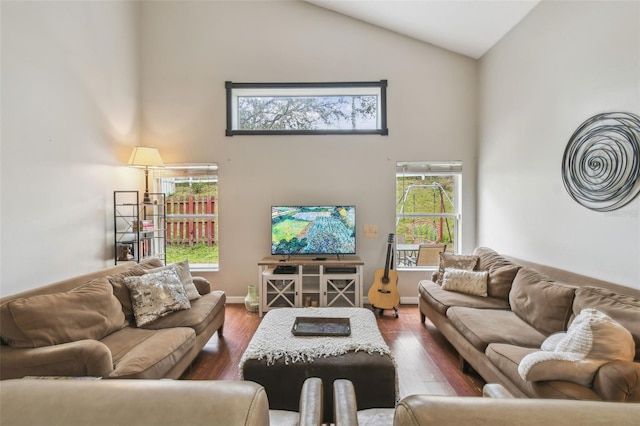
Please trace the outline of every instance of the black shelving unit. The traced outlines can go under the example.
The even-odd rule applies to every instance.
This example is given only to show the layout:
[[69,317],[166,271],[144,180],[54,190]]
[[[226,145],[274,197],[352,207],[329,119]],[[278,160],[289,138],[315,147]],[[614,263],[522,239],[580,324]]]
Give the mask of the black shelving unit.
[[150,193],[151,203],[142,203],[139,191],[114,191],[114,254],[115,264],[127,261],[139,262],[145,258],[156,257],[166,263],[166,206],[164,193]]

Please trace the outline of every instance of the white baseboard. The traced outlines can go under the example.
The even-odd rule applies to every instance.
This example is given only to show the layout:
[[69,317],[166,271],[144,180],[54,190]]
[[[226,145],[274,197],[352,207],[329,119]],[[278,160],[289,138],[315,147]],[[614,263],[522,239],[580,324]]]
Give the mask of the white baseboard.
[[244,300],[245,296],[233,296],[231,297],[227,296],[226,301],[228,303],[233,304],[237,304],[244,303]]
[[[400,304],[403,305],[417,305],[418,303],[418,297],[416,296],[414,297],[401,297],[400,300]],[[366,297],[364,298],[363,299],[363,304],[369,304],[368,298]]]
[[[416,296],[414,297],[401,297],[400,303],[403,305],[418,305],[418,297]],[[232,296],[227,298],[227,303],[234,304],[239,304],[244,303],[244,296]],[[368,299],[366,296],[363,300],[363,304],[369,304]]]

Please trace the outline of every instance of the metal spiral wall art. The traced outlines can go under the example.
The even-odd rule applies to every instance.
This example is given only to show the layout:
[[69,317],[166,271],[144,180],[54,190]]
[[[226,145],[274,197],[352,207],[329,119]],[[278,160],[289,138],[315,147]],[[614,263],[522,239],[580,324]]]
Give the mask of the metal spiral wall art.
[[595,115],[584,122],[572,135],[566,147],[563,158],[562,175],[564,185],[570,196],[579,204],[594,211],[606,212],[618,209],[632,201],[640,192],[640,117],[631,113],[614,112]]

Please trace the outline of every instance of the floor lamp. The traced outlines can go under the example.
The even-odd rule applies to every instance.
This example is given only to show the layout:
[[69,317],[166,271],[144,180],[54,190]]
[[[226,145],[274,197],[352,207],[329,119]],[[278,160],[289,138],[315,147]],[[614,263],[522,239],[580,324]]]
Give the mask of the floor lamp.
[[143,201],[144,204],[151,204],[151,200],[149,194],[148,175],[149,171],[149,167],[162,167],[164,164],[160,155],[158,149],[144,146],[140,146],[134,148],[129,159],[128,164],[133,166],[144,167],[145,175],[145,191]]

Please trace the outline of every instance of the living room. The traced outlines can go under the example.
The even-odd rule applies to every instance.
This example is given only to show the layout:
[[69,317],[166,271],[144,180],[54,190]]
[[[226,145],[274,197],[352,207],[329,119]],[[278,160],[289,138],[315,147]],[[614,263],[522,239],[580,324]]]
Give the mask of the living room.
[[[618,111],[640,114],[640,2],[543,1],[487,53],[477,59],[454,53],[301,1],[24,2],[3,0],[0,9],[2,24],[2,103],[0,295],[6,296],[97,269],[113,265],[113,190],[144,189],[143,173],[126,165],[133,146],[146,145],[158,148],[166,163],[218,163],[220,269],[195,273],[207,279],[231,301],[240,302],[257,276],[257,262],[269,252],[269,212],[272,205],[303,204],[349,204],[358,206],[358,255],[363,259],[365,294],[377,268],[384,266],[386,235],[395,231],[395,168],[398,161],[462,161],[461,253],[471,253],[477,245],[640,290],[640,197],[609,213],[590,211],[572,200],[563,186],[561,173],[562,155],[571,135],[580,124],[596,113]],[[226,136],[225,81],[246,82],[374,81],[387,79],[389,135]],[[399,290],[403,303],[417,303],[416,285],[426,271],[399,271]],[[378,237],[364,238],[364,224],[377,226]]]
[[[301,2],[3,2],[2,251],[2,294],[9,294],[112,264],[112,190],[144,188],[142,172],[125,165],[133,145],[157,146],[166,163],[218,162],[220,183],[219,206],[220,270],[203,274],[231,297],[244,296],[247,285],[255,283],[255,263],[269,252],[268,208],[280,204],[354,204],[358,206],[358,254],[365,262],[364,282],[371,282],[374,270],[384,264],[385,236],[394,230],[394,171],[396,161],[463,161],[461,253],[468,253],[481,244],[506,253],[636,288],[640,286],[640,240],[639,199],[609,214],[590,211],[572,201],[561,184],[561,155],[573,131],[588,117],[603,111],[639,111],[638,2],[543,2],[479,61]],[[360,81],[387,79],[389,136],[225,136],[225,81]],[[422,273],[409,271],[400,274],[399,289],[404,301],[415,296],[415,283]],[[364,223],[378,226],[378,238],[366,239],[361,236]]]

